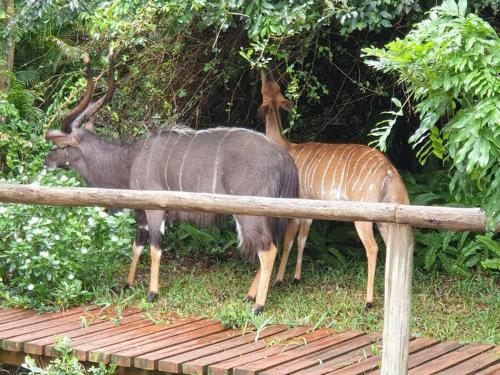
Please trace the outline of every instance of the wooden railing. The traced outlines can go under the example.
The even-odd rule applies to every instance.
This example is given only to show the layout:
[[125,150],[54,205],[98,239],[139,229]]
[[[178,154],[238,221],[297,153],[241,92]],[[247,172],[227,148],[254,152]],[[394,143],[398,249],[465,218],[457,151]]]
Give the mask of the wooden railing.
[[[384,203],[329,201],[294,199],[285,199],[164,191],[145,191],[86,188],[55,188],[30,185],[16,185],[2,184],[0,188],[0,202],[11,203],[65,206],[98,206],[115,208],[181,210],[187,211],[192,210],[218,213],[269,216],[276,216],[345,221],[363,221],[391,223],[388,244],[386,253],[384,319],[382,365],[382,375],[397,375],[406,373],[408,358],[408,343],[410,331],[412,265],[414,246],[412,227],[454,230],[485,231],[485,215],[478,208],[463,208],[416,206]],[[500,233],[500,222],[494,229]]]

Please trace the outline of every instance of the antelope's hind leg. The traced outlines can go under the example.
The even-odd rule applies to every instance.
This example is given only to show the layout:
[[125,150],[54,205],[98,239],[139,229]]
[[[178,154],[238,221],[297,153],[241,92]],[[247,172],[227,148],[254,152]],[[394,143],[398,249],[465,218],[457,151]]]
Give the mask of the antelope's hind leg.
[[291,249],[295,238],[299,229],[300,221],[295,219],[290,221],[290,223],[285,234],[283,245],[283,252],[281,258],[280,263],[273,286],[277,286],[283,282],[284,278],[285,271]]
[[135,212],[136,216],[136,222],[137,226],[136,235],[133,245],[132,250],[132,259],[128,275],[127,282],[124,287],[125,290],[130,289],[135,284],[135,280],[137,265],[141,254],[145,246],[149,239],[149,233],[145,211],[139,210]]
[[366,308],[370,308],[373,306],[374,296],[374,284],[376,267],[378,250],[378,246],[375,240],[373,229],[373,223],[369,222],[355,222],[355,227],[358,234],[365,248],[368,263],[367,286],[365,302]]
[[152,302],[157,296],[159,288],[159,282],[160,262],[162,253],[161,246],[164,230],[165,212],[160,210],[148,210],[146,213],[149,229],[150,239],[151,263],[149,292],[147,298],[147,302]]
[[301,272],[303,257],[303,253],[308,236],[309,231],[312,223],[312,219],[302,219],[300,223],[300,228],[298,237],[297,242],[297,256],[295,272],[294,278],[294,282],[300,281],[301,277]]
[[270,248],[266,250],[262,250],[258,252],[259,262],[260,260],[260,277],[258,283],[258,287],[256,299],[254,307],[254,314],[258,314],[262,312],[267,299],[267,296],[273,267],[277,252],[277,247],[273,244],[271,244]]

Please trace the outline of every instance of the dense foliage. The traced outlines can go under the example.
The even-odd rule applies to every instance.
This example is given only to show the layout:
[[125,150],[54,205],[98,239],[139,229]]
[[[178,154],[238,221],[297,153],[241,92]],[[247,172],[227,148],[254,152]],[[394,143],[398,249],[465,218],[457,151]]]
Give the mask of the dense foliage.
[[492,26],[476,15],[466,13],[466,2],[461,0],[458,4],[451,0],[445,0],[442,5],[433,9],[428,19],[420,23],[403,39],[398,39],[386,45],[384,49],[365,49],[366,54],[379,58],[367,62],[378,70],[396,73],[400,83],[404,84],[409,100],[416,103],[414,107],[420,118],[419,127],[410,140],[418,150],[417,154],[422,162],[426,161],[430,154],[445,160],[452,168],[453,177],[450,185],[455,192],[468,195],[480,194],[484,205],[492,217],[492,222],[500,220],[500,69],[500,38]]
[[[495,21],[499,10],[497,2],[489,0],[475,1],[468,6],[448,0],[428,13],[435,1],[400,0],[288,0],[284,1],[202,0],[48,0],[42,1],[10,0],[16,7],[0,10],[0,85],[7,80],[9,85],[0,87],[0,178],[4,181],[78,187],[82,183],[71,171],[42,172],[42,163],[51,146],[42,138],[46,128],[58,126],[62,116],[79,100],[85,88],[81,60],[82,52],[89,52],[96,74],[106,67],[104,57],[110,44],[121,50],[117,70],[118,87],[112,105],[99,113],[98,131],[112,137],[128,138],[173,121],[181,121],[195,128],[228,123],[263,130],[256,112],[261,99],[258,68],[272,69],[288,96],[297,102],[297,109],[285,119],[287,135],[296,141],[355,142],[380,144],[397,167],[404,172],[413,202],[425,204],[484,205],[493,221],[498,218],[499,196],[499,82],[498,78],[499,42]],[[0,205],[0,296],[16,303],[39,307],[65,305],[86,301],[97,288],[113,286],[115,271],[126,263],[134,231],[130,213],[108,213],[100,209],[69,209]],[[494,235],[454,234],[423,230],[417,234],[417,263],[425,270],[467,275],[472,268],[499,269],[499,245]],[[165,247],[180,254],[206,247],[219,254],[235,246],[235,237],[216,230],[207,233],[185,224],[170,228]],[[319,223],[311,235],[310,246],[341,261],[350,255],[354,234],[342,243],[343,236]],[[367,67],[364,53],[378,58]],[[396,73],[395,79],[382,72]],[[7,63],[14,52],[12,67]]]

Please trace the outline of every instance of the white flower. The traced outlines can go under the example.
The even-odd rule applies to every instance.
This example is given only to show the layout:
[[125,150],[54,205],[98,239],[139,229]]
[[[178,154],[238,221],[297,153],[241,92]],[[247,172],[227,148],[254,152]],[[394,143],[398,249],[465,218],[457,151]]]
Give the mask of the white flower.
[[111,241],[116,242],[118,241],[118,237],[114,235],[111,236]]
[[81,251],[82,254],[85,254],[89,251],[85,248],[82,248]]
[[88,225],[90,226],[94,226],[95,224],[94,220],[91,218],[89,218],[88,221]]
[[27,264],[31,263],[31,258],[30,260],[29,258],[25,260],[25,264]]
[[69,274],[68,277],[69,280],[73,280],[74,279],[74,275],[73,274]]
[[7,212],[7,208],[3,206],[1,206],[0,209],[0,214],[3,214]]
[[68,180],[68,179],[69,178],[64,175],[62,175],[60,179],[60,181],[64,182]]
[[28,223],[31,225],[32,225],[38,222],[39,220],[39,218],[35,216],[31,218]]
[[19,243],[23,241],[23,239],[21,238],[16,238],[16,242]]
[[34,285],[33,284],[29,284],[27,288],[29,289],[27,290],[31,290],[30,291],[34,289]]
[[50,254],[46,251],[42,251],[38,254],[42,257],[47,258],[49,255]]
[[108,216],[108,214],[104,211],[100,211],[99,213],[99,217],[104,218]]
[[44,233],[44,231],[42,229],[38,228],[36,229],[32,232],[36,235],[40,235]]
[[60,238],[60,236],[56,234],[54,237],[54,238],[57,242]]

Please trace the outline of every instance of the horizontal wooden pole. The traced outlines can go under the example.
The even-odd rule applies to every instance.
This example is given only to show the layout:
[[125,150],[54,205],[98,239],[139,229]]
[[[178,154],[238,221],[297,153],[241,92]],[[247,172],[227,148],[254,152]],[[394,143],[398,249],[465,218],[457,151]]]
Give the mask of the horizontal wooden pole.
[[[404,205],[391,203],[380,203],[349,201],[333,201],[258,197],[167,191],[126,190],[118,189],[49,187],[30,185],[0,184],[0,202],[61,206],[99,206],[111,208],[154,209],[212,212],[222,214],[234,214],[258,216],[275,216],[344,221],[363,221],[408,224],[414,227],[442,229],[457,231],[485,231],[485,214],[478,208],[464,208]],[[496,231],[500,232],[500,222],[496,227]]]

